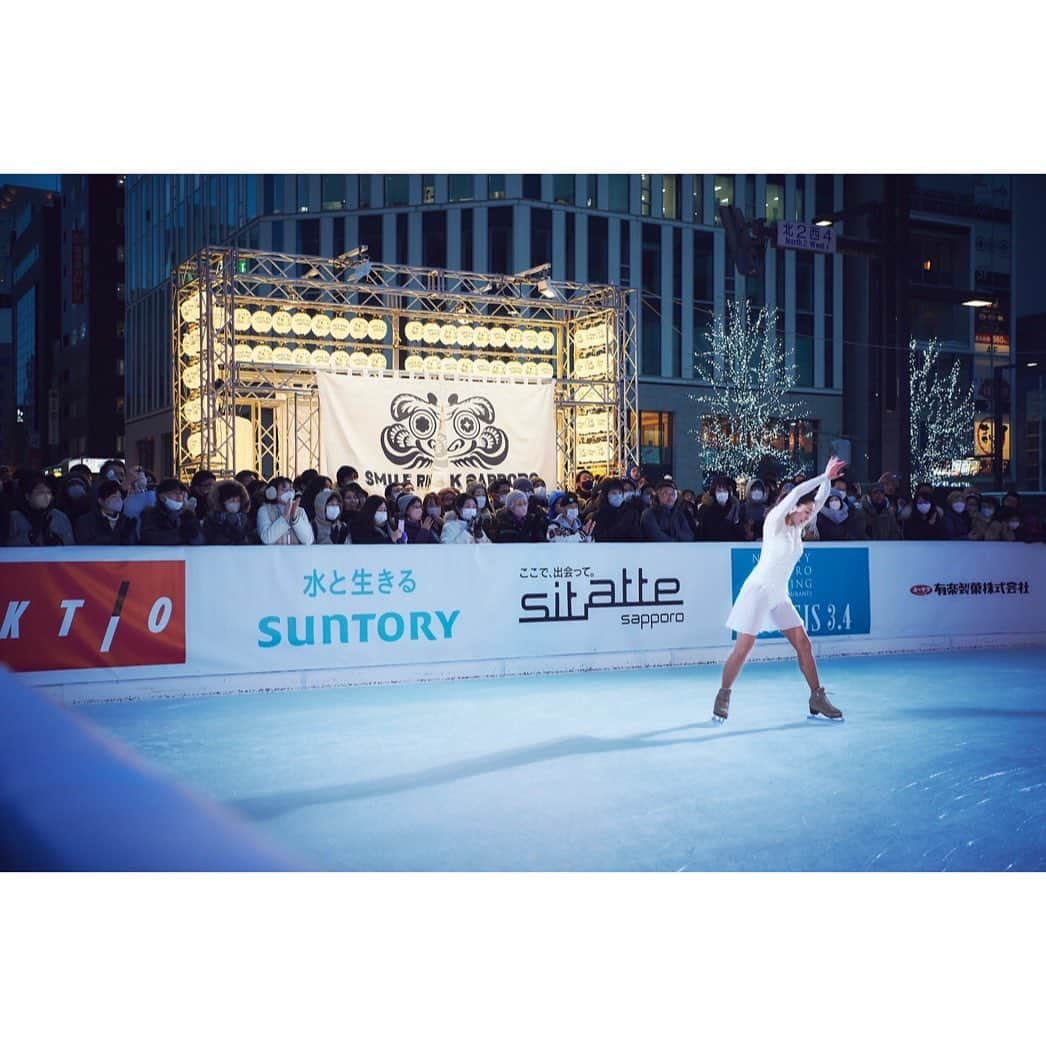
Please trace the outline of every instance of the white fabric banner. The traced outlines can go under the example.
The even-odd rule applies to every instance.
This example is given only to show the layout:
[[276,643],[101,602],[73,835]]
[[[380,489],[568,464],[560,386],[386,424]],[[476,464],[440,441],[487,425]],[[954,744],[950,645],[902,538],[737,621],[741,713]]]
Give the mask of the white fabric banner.
[[538,473],[552,486],[557,476],[553,382],[490,382],[473,380],[329,374],[317,374],[320,401],[321,455],[323,472],[332,477],[340,465],[349,464],[358,469],[362,486],[376,491],[393,482],[411,482],[418,491],[450,486],[460,490],[473,482]]

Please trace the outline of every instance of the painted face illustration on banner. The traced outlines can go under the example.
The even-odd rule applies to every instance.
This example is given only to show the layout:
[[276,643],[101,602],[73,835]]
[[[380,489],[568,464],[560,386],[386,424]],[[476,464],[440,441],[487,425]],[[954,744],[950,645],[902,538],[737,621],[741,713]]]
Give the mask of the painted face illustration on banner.
[[382,429],[380,439],[382,451],[391,462],[404,468],[443,467],[454,465],[463,467],[492,468],[505,461],[509,452],[509,439],[505,431],[494,425],[495,415],[493,404],[484,396],[459,397],[455,392],[446,397],[445,404],[432,392],[423,397],[409,393],[398,394],[391,401],[390,412],[394,423]]

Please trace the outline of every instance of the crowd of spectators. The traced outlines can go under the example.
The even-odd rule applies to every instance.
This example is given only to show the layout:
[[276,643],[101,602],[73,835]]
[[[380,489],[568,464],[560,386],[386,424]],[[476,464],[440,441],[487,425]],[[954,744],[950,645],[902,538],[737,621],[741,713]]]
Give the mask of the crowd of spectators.
[[[311,468],[298,477],[275,476],[265,480],[249,469],[225,479],[203,469],[187,485],[175,478],[162,478],[114,459],[104,463],[98,475],[80,463],[60,478],[28,469],[0,470],[0,541],[7,546],[135,545],[486,544],[562,542],[619,542],[760,541],[766,512],[801,479],[758,477],[741,492],[734,477],[714,475],[705,491],[679,490],[671,476],[650,483],[633,468],[628,476],[598,479],[587,471],[578,472],[572,489],[553,489],[538,475],[473,484],[461,492],[449,487],[417,495],[410,483],[392,483],[380,492],[365,490],[354,467],[343,465],[332,479]],[[827,503],[805,528],[803,540],[848,541],[912,540],[1043,541],[1042,521],[1011,488],[999,499],[970,488],[938,490],[921,483],[910,497],[897,476],[886,474],[866,489],[843,476],[835,480]]]

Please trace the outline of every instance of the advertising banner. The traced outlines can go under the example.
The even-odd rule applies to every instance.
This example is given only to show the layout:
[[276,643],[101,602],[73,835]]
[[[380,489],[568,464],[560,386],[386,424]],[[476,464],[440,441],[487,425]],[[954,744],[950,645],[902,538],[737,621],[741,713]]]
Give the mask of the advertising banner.
[[[731,544],[589,544],[481,546],[314,546],[151,549],[0,549],[0,660],[42,686],[96,685],[93,691],[111,697],[125,681],[130,693],[215,692],[237,687],[257,689],[411,679],[718,660],[734,640],[725,623],[738,588],[758,557],[758,546]],[[821,653],[925,648],[1046,640],[1046,546],[884,542],[871,544],[825,543],[806,548],[792,579],[791,595]],[[758,650],[788,649],[784,640],[769,634]]]
[[0,659],[15,671],[39,671],[156,665],[184,665],[186,660],[185,563],[180,561],[4,563],[0,577]]
[[358,468],[362,485],[369,489],[409,481],[419,490],[449,486],[459,490],[476,481],[490,482],[499,477],[537,473],[547,478],[556,476],[556,432],[552,381],[512,382],[415,377],[317,373],[323,467],[330,476],[344,463]]

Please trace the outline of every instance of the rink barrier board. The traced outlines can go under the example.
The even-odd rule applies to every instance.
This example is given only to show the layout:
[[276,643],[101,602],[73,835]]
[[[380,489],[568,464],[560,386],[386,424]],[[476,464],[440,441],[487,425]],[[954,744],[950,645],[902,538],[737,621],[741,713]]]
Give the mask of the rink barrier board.
[[[353,546],[0,550],[0,659],[36,687],[66,702],[281,690],[698,664],[720,661],[732,645],[732,634],[724,625],[735,592],[760,552],[756,544],[591,544],[432,548]],[[791,594],[820,656],[1046,644],[1046,545],[846,542],[810,544],[793,575]],[[792,657],[784,639],[770,637],[755,645],[754,660]]]

